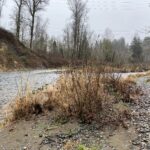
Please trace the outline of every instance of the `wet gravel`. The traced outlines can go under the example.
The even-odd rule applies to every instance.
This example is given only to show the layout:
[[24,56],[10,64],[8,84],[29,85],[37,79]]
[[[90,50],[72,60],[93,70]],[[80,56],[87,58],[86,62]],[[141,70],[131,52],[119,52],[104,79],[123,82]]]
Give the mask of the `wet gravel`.
[[[133,124],[137,133],[137,136],[129,143],[130,147],[126,150],[150,150],[150,83],[147,83],[147,81],[148,77],[142,77],[137,80],[137,85],[141,87],[144,94],[140,96],[137,104],[131,104],[131,106],[133,113],[131,124]],[[70,134],[64,135],[66,134],[51,136],[45,136],[41,143],[41,148],[44,144],[49,146],[49,148],[53,148],[59,150],[65,145],[68,140],[73,141],[79,141],[84,144],[88,146],[92,145],[95,140],[96,144],[95,142],[94,144],[101,146],[97,149],[102,150],[100,149],[107,150],[120,150],[115,148],[108,143],[108,140],[109,136],[106,136],[103,132],[92,125],[92,126],[82,126],[79,131],[76,132],[72,134]]]
[[[98,126],[91,124],[93,125],[83,125],[81,124],[79,129],[73,132],[67,133],[69,134],[64,134],[64,133],[52,136],[50,135],[45,136],[42,141],[40,145],[40,149],[41,148],[46,144],[49,149],[60,150],[70,150],[66,148],[65,149],[65,144],[66,146],[68,142],[71,142],[73,146],[73,143],[82,143],[82,145],[86,145],[87,147],[91,147],[93,145],[97,146],[95,148],[97,150],[114,150],[116,149],[111,146],[110,146],[108,142],[107,143],[108,136],[105,135],[103,131],[100,130]],[[75,147],[80,144],[75,144],[73,149],[73,147],[72,146],[72,150],[76,149]],[[92,148],[94,149],[94,147]]]
[[[12,72],[8,72],[0,73],[0,108],[15,98],[18,94],[22,94],[23,95],[26,90],[25,91],[26,87],[27,87],[32,90],[36,90],[47,84],[51,84],[57,80],[60,75],[60,73],[64,70],[34,70],[36,71]],[[113,75],[118,76],[118,75],[125,78],[130,74],[131,75],[137,74],[135,73],[116,73]]]
[[148,77],[143,77],[139,79],[138,80],[138,84],[142,89],[144,93],[140,98],[137,105],[133,107],[134,114],[133,118],[133,122],[136,127],[136,128],[138,135],[132,142],[133,145],[135,145],[137,150],[150,150],[150,83],[147,82]]
[[37,71],[17,72],[6,72],[0,73],[0,108],[1,110],[3,106],[8,103],[15,99],[16,96],[19,95],[21,96],[24,95],[27,90],[26,89],[32,90],[36,90],[47,84],[51,84],[55,82],[58,78],[60,74],[58,73],[61,73],[56,70],[35,70]]

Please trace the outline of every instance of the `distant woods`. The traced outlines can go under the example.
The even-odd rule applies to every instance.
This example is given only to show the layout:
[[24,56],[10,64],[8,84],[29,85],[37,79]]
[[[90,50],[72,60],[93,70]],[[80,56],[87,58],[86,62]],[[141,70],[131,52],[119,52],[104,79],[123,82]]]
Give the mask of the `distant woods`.
[[[96,35],[91,31],[89,30],[88,21],[88,9],[86,0],[68,0],[68,7],[71,13],[70,20],[65,27],[63,37],[60,39],[52,38],[48,33],[49,24],[47,19],[43,20],[42,11],[45,11],[47,5],[50,4],[50,0],[14,0],[14,13],[11,17],[14,27],[14,31],[16,38],[23,42],[26,46],[42,55],[48,56],[55,59],[60,60],[58,61],[65,60],[75,62],[78,64],[91,62],[106,63],[114,64],[118,65],[131,63],[135,63],[150,62],[150,38],[146,37],[142,42],[139,37],[135,36],[131,44],[126,43],[125,38],[115,39],[110,29],[106,29],[103,35]],[[0,0],[0,18],[1,16],[2,8],[3,8],[5,0]]]

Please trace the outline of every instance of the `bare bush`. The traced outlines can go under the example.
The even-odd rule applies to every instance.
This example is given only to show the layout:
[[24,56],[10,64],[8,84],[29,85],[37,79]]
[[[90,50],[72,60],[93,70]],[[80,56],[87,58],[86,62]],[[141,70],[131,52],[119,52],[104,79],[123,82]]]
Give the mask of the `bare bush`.
[[111,73],[106,72],[105,67],[98,68],[92,67],[84,67],[77,70],[75,69],[68,72],[64,74],[54,87],[50,90],[46,92],[48,99],[41,104],[41,100],[38,100],[38,96],[33,97],[17,102],[15,107],[14,112],[15,119],[21,118],[35,114],[40,114],[40,113],[54,110],[63,118],[74,118],[79,119],[83,122],[90,123],[94,120],[102,125],[110,123],[119,124],[126,118],[130,117],[130,111],[128,107],[123,102],[128,102],[132,100],[131,94],[137,94],[134,89],[134,83],[130,81],[123,81],[120,77],[116,77]]
[[91,67],[89,68],[83,68],[79,71],[80,70],[74,70],[72,71],[68,74],[66,74],[62,77],[57,85],[57,89],[54,96],[49,99],[51,102],[51,100],[55,101],[58,109],[65,117],[74,117],[80,119],[84,122],[88,122],[88,123],[94,120],[104,124],[111,122],[117,123],[121,121],[125,114],[125,117],[128,113],[128,109],[127,109],[121,112],[117,109],[114,109],[114,105],[121,102],[122,99],[125,103],[126,101],[126,97],[129,101],[130,97],[129,96],[132,92],[131,90],[130,94],[128,88],[133,85],[133,83],[124,81],[122,81],[120,77],[116,78],[113,78],[111,74],[105,73],[105,68],[98,69]]
[[103,78],[102,83],[103,81],[105,89],[109,92],[108,93],[115,95],[116,99],[116,101],[119,100],[119,101],[122,100],[124,102],[133,102],[133,96],[139,94],[140,89],[139,88],[135,88],[136,83],[133,81],[126,79],[128,80],[121,80],[121,76],[116,76],[113,74],[109,76],[106,77],[108,78]]

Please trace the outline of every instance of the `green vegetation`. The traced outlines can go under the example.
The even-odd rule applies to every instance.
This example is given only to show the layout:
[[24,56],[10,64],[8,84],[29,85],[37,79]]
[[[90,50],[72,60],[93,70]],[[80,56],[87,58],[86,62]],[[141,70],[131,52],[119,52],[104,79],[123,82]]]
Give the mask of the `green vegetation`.
[[142,45],[140,39],[136,37],[135,36],[131,45],[132,55],[132,61],[136,63],[142,62],[143,58],[142,54],[143,52]]

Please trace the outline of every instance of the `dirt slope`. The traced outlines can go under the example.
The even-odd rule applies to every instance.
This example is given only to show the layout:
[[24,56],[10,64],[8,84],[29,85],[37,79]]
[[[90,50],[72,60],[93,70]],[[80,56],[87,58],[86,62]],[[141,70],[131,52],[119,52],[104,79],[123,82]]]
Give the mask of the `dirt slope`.
[[44,56],[40,56],[36,53],[25,47],[20,41],[15,38],[13,34],[4,29],[0,28],[0,70],[4,69],[8,70],[9,69],[15,69],[32,68],[36,68],[47,67],[48,65],[47,59],[44,58]]

